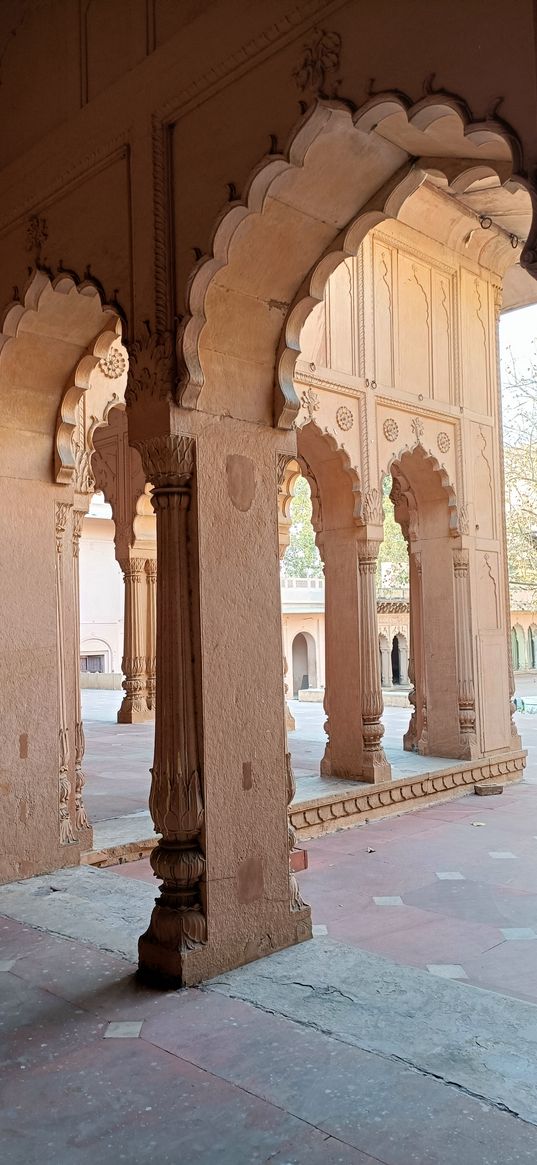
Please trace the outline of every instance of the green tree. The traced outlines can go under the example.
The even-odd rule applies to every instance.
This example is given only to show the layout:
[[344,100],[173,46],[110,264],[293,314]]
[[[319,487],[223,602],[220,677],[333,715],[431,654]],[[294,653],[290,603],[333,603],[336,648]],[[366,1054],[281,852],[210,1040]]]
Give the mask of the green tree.
[[383,479],[384,539],[380,547],[377,571],[377,588],[379,592],[399,589],[408,587],[409,578],[407,546],[400,527],[395,518],[394,506],[389,497],[392,485],[392,480],[389,476]]
[[503,437],[504,445],[507,546],[510,587],[537,587],[537,360],[531,360],[524,370],[519,368],[511,350],[507,348],[502,361]]
[[290,507],[290,514],[292,521],[290,532],[290,543],[284,555],[282,566],[282,574],[286,577],[321,577],[323,573],[323,567],[319,552],[315,544],[315,534],[311,523],[312,509],[310,488],[306,479],[301,475],[296,482],[294,494]]

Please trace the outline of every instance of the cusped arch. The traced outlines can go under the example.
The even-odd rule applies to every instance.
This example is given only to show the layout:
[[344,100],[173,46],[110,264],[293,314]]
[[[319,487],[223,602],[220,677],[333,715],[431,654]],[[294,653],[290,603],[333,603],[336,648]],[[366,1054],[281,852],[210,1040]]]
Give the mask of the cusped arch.
[[401,503],[402,499],[408,510],[408,536],[413,540],[417,535],[417,526],[420,507],[435,500],[444,500],[447,508],[449,532],[452,537],[460,536],[461,516],[455,488],[444,465],[439,462],[432,452],[418,442],[412,446],[406,445],[391,457],[387,469],[394,482],[390,497],[395,506],[397,520],[401,521]]
[[[49,481],[73,481],[75,469],[74,435],[76,426],[77,403],[96,383],[95,367],[100,363],[102,369],[113,357],[113,350],[121,346],[121,322],[116,311],[102,302],[99,289],[90,282],[78,283],[65,272],[52,281],[43,270],[34,269],[21,299],[10,304],[4,314],[0,334],[0,425],[3,429],[2,452],[3,468],[7,476],[29,476]],[[99,407],[88,412],[88,435],[91,442],[92,425],[100,421]],[[103,411],[109,397],[104,393]],[[124,390],[115,393],[118,401]]]
[[[310,484],[312,496],[314,527],[328,529],[362,523],[363,501],[360,476],[348,453],[327,429],[323,430],[313,419],[297,429],[297,460]],[[315,522],[317,501],[319,525]]]
[[[216,224],[210,255],[199,261],[189,282],[186,313],[178,337],[178,358],[181,370],[177,399],[182,405],[290,427],[300,406],[293,387],[294,368],[300,347],[300,332],[307,316],[323,295],[327,279],[341,261],[356,252],[366,232],[386,218],[395,218],[426,179],[448,187],[454,201],[463,205],[467,192],[477,193],[485,210],[489,206],[491,180],[502,194],[500,202],[522,192],[528,234],[532,218],[530,197],[524,193],[526,179],[515,176],[520,163],[514,139],[497,122],[469,123],[462,104],[438,93],[408,108],[398,96],[387,94],[372,99],[354,115],[341,101],[317,100],[294,130],[285,154],[264,158],[251,175],[242,201],[229,205]],[[522,247],[513,248],[505,230],[496,232],[505,251],[504,266],[515,261]],[[465,243],[472,254],[492,244],[478,235]]]

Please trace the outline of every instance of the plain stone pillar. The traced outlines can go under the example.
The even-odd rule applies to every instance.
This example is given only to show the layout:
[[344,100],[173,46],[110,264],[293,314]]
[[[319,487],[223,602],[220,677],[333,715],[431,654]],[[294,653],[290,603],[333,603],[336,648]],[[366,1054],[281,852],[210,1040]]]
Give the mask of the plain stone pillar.
[[[325,728],[328,738],[320,769],[322,776],[363,781],[363,748],[361,714],[359,583],[355,530],[323,532],[317,535],[317,541],[324,564],[325,580],[325,693],[324,706],[327,717]],[[378,656],[378,636],[376,650]]]
[[360,586],[360,621],[361,701],[363,747],[362,780],[380,783],[391,779],[391,769],[381,744],[384,728],[381,721],[384,706],[381,686],[378,625],[376,599],[376,576],[379,542],[369,540],[357,542]]

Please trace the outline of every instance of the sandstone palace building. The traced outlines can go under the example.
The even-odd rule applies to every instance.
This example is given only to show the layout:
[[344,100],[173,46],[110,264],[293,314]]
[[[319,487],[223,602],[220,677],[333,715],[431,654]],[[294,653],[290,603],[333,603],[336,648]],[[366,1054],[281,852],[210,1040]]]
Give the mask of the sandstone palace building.
[[[151,859],[161,889],[139,945],[140,971],[152,983],[187,985],[311,937],[311,919],[291,870],[293,773],[287,744],[281,614],[279,562],[287,544],[294,484],[301,473],[311,488],[314,528],[325,571],[325,747],[320,771],[328,786],[335,777],[382,806],[447,796],[491,776],[519,779],[525,759],[513,720],[513,675],[507,581],[497,337],[500,312],[537,298],[537,67],[533,3],[361,0],[228,0],[180,4],[165,0],[26,0],[2,6],[1,27],[0,269],[1,773],[1,877],[7,882],[79,863],[92,848],[92,828],[84,802],[84,737],[79,680],[79,547],[83,519],[97,488],[112,506],[116,551],[126,586],[124,722],[156,717],[150,808],[158,838]],[[386,479],[408,550],[411,604],[406,661],[411,696],[403,747],[418,757],[446,758],[442,781],[396,777],[383,749],[383,711],[376,581]]]

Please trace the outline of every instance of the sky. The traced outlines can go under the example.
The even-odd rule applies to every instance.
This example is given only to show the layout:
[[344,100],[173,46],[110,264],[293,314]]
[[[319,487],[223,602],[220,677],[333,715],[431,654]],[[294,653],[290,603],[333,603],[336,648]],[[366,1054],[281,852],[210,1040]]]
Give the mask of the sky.
[[500,318],[500,349],[502,365],[508,356],[508,350],[510,349],[518,368],[522,374],[528,371],[532,356],[535,364],[537,361],[537,304],[502,314]]

